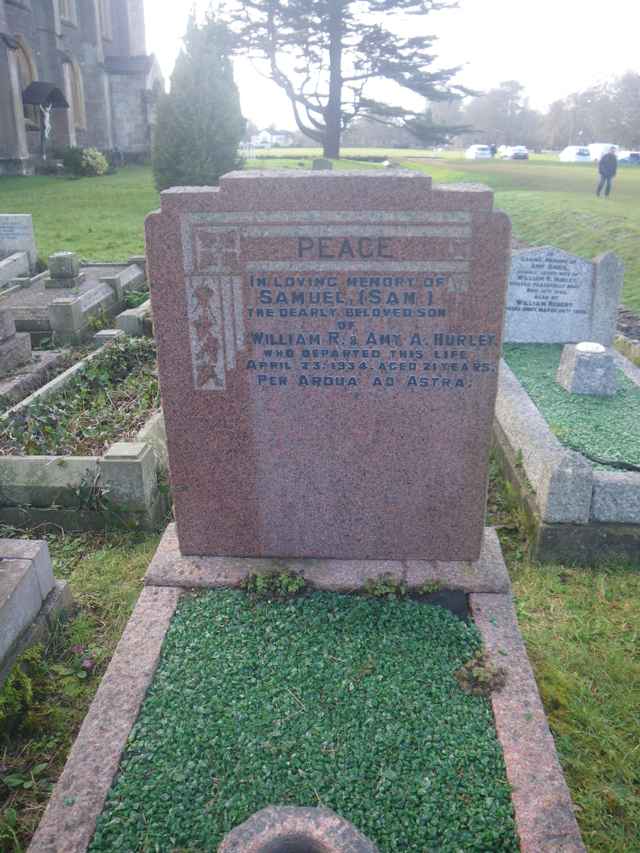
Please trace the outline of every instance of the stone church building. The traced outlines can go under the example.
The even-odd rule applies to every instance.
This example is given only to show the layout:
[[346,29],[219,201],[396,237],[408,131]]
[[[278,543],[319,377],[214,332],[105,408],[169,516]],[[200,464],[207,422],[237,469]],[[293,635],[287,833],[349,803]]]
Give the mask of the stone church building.
[[40,158],[43,144],[50,155],[69,145],[98,148],[103,151],[120,151],[124,156],[145,155],[150,147],[156,100],[165,86],[157,62],[146,50],[144,0],[0,0],[0,174],[31,174]]

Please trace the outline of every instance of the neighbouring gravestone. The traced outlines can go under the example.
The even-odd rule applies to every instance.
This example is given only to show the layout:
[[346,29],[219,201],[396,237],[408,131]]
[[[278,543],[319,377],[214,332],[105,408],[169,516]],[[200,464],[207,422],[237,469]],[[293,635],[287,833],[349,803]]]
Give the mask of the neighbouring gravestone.
[[617,371],[613,355],[602,345],[594,342],[582,342],[576,345],[568,345],[564,347],[556,377],[556,381],[566,390],[573,394],[597,396],[614,396],[617,390]]
[[183,554],[364,559],[476,560],[480,555],[483,532],[488,461],[509,258],[510,220],[493,209],[493,192],[478,186],[432,187],[430,177],[409,172],[236,172],[223,177],[219,188],[176,188],[162,193],[162,210],[147,218],[147,250],[179,541]]
[[509,283],[504,338],[506,342],[529,343],[575,343],[581,341],[594,341],[610,347],[615,336],[618,307],[623,283],[623,265],[613,253],[606,253],[591,262],[552,247],[542,247],[513,252]]
[[0,259],[7,257],[15,253],[24,252],[28,253],[31,272],[35,270],[37,262],[37,252],[32,220],[32,216],[28,214],[0,214]]

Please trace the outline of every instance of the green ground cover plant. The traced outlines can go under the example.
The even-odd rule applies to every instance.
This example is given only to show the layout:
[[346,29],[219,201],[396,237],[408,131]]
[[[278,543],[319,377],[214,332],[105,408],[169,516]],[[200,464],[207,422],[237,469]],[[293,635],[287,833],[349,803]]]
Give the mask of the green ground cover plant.
[[215,849],[225,833],[267,804],[322,805],[336,810],[378,843],[382,851],[435,850],[517,851],[508,783],[488,699],[464,693],[454,675],[480,648],[479,632],[443,609],[406,600],[394,602],[319,592],[283,603],[259,602],[239,591],[216,591],[183,598],[167,635],[159,667],[129,741],[119,775],[97,827],[90,850]]
[[[640,466],[640,432],[637,427],[640,417],[640,389],[622,371],[618,371],[618,391],[613,397],[598,397],[570,394],[555,381],[563,346],[551,344],[505,344],[503,356],[542,414],[554,433],[563,445],[582,453],[593,461],[602,460]],[[603,462],[597,467],[607,467]]]
[[151,415],[161,407],[157,375],[155,343],[149,338],[123,338],[106,347],[58,392],[42,401],[35,401],[26,408],[10,414],[4,421],[0,421],[0,455],[100,455],[116,440],[126,441],[140,430]]

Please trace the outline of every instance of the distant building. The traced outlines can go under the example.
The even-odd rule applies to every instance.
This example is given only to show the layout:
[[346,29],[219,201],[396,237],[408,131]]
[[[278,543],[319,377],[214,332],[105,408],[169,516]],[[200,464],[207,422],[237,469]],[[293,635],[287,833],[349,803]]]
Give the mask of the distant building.
[[[147,54],[143,0],[0,0],[0,174],[30,174],[39,160],[44,126],[51,128],[46,137],[46,148],[51,154],[69,145],[92,146],[104,151],[118,150],[125,155],[145,155],[150,148],[156,101],[165,84],[155,58]],[[52,105],[48,118],[46,108]]]
[[288,131],[268,130],[263,130],[251,137],[251,145],[257,148],[286,147],[291,147],[294,140],[293,134]]

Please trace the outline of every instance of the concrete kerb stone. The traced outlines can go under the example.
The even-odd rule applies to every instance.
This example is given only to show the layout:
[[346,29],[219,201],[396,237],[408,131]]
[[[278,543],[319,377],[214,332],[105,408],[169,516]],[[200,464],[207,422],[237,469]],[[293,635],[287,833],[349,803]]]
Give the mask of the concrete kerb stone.
[[127,267],[113,276],[104,276],[99,280],[111,287],[118,302],[122,302],[126,293],[145,281],[145,273],[138,265],[134,264]]
[[275,570],[299,573],[311,587],[320,590],[348,592],[362,589],[370,582],[387,576],[403,583],[411,590],[418,590],[425,584],[437,583],[444,590],[504,593],[511,588],[495,530],[486,527],[481,556],[477,562],[384,561],[364,560],[360,561],[320,559],[285,559],[183,556],[180,552],[176,524],[170,524],[167,528],[144,578],[145,585],[190,588],[214,588],[237,587],[252,574],[264,574]]
[[78,505],[77,491],[84,485],[88,488],[97,483],[99,475],[99,457],[27,456],[0,456],[0,507],[21,506],[29,506],[43,508],[54,506],[59,507],[74,507]]
[[116,321],[116,327],[131,337],[141,337],[146,335],[146,331],[148,327],[148,321],[151,315],[151,300],[147,300],[139,306],[135,308],[126,310],[117,316]]
[[20,635],[32,623],[55,584],[46,542],[33,543],[28,547],[20,547],[24,544],[15,540],[10,548],[5,546],[7,540],[0,540],[0,662],[3,662],[9,651]]
[[99,462],[100,482],[105,489],[109,498],[117,504],[124,505],[133,510],[148,513],[156,502],[158,487],[156,456],[151,446],[142,442],[118,442],[113,444]]
[[[147,573],[146,584],[84,723],[29,849],[30,853],[85,853],[117,771],[126,743],[156,669],[163,641],[183,590],[181,586],[154,586],[151,573]],[[534,678],[519,631],[505,568],[506,588],[499,593],[470,593],[471,613],[480,631],[491,663],[506,670],[507,685],[492,697],[497,734],[503,749],[508,778],[513,788],[512,798],[522,853],[581,853],[585,851]],[[169,527],[154,559],[177,559],[175,526]],[[282,561],[264,560],[264,570],[282,571]]]
[[69,586],[66,581],[56,580],[53,588],[45,600],[37,616],[26,630],[16,640],[0,664],[0,686],[3,684],[18,660],[26,650],[39,643],[45,643],[51,632],[64,612],[69,611],[73,605],[73,600]]
[[158,664],[163,642],[182,590],[149,588],[143,590],[73,746],[62,774],[54,790],[42,820],[29,848],[30,853],[78,853],[86,851],[95,830],[96,821],[104,806],[105,800],[119,766],[120,758]]

